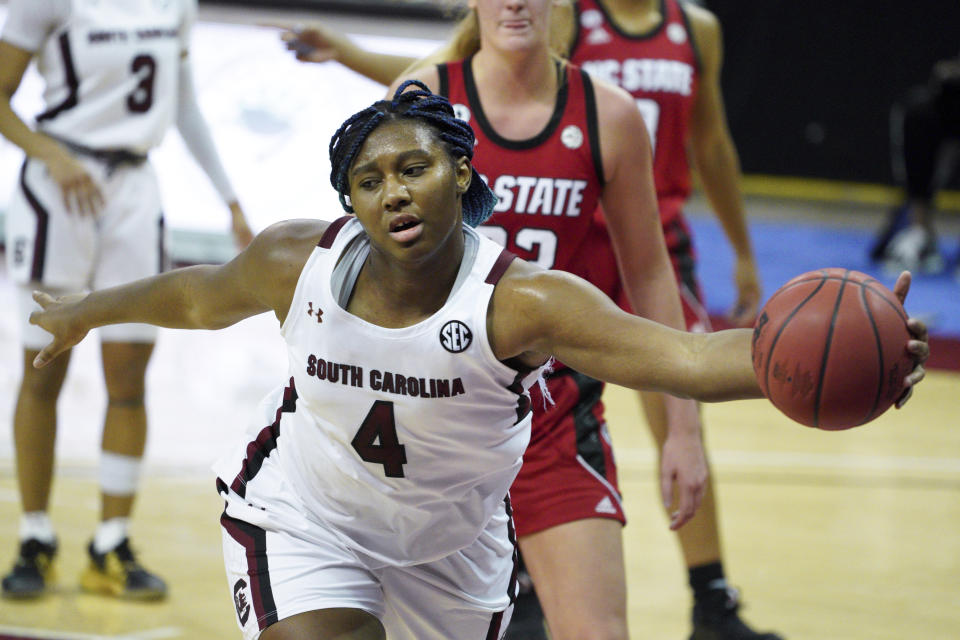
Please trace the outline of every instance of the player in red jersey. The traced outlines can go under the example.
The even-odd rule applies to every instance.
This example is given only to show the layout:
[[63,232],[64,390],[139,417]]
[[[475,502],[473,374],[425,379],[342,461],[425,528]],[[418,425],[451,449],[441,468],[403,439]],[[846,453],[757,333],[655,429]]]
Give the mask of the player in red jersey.
[[[552,55],[549,46],[551,0],[477,0],[448,47],[403,77],[416,77],[450,98],[457,113],[474,127],[478,139],[473,162],[500,200],[485,231],[522,257],[554,269],[576,271],[592,259],[584,245],[598,203],[604,207],[628,298],[638,313],[681,328],[682,312],[656,209],[648,135],[632,98],[621,89],[595,79]],[[538,589],[553,640],[593,638],[628,639],[622,540],[623,511],[600,396],[603,384],[559,364],[547,382],[553,405],[534,395],[534,428],[521,472],[511,489],[517,535],[524,560]],[[665,502],[670,503],[675,483],[678,489],[671,526],[680,527],[692,514],[705,478],[696,407],[689,402],[660,396],[650,399],[671,413],[670,434],[663,451]]]
[[[695,272],[696,258],[689,229],[682,210],[691,190],[690,150],[705,192],[737,257],[734,277],[738,298],[727,319],[738,327],[752,323],[760,301],[760,288],[742,202],[738,156],[728,131],[719,80],[722,57],[721,28],[715,17],[704,8],[672,0],[578,0],[570,30],[562,34],[561,42],[571,42],[569,58],[591,73],[630,91],[643,115],[654,150],[654,177],[664,234],[681,293],[688,331],[707,331],[711,327]],[[723,565],[715,493],[709,478],[704,500],[695,518],[678,532],[694,598],[693,640],[776,640],[780,635],[752,631],[738,616],[738,593],[728,586]],[[602,214],[598,212],[588,241],[594,258],[580,274],[600,287],[628,310]],[[666,424],[654,407],[644,407],[655,440],[662,442],[666,435]],[[523,619],[519,609],[515,619]]]
[[[478,12],[462,23],[452,43],[429,61],[459,60],[472,55],[480,41],[480,52],[466,63],[454,63],[440,68],[424,67],[416,75],[449,96],[478,132],[477,166],[501,198],[501,206],[487,230],[525,258],[584,275],[616,299],[624,293],[612,248],[631,257],[630,238],[614,228],[615,244],[588,216],[563,214],[577,180],[595,181],[595,187],[581,187],[587,205],[611,170],[604,157],[607,141],[591,120],[585,88],[598,84],[597,102],[602,106],[609,89],[604,83],[592,83],[567,69],[559,93],[549,81],[542,82],[552,91],[537,95],[528,88],[537,85],[528,75],[524,83],[510,62],[529,72],[530,66],[510,36],[484,50],[492,38],[483,39],[483,25],[494,24],[490,31],[523,32],[526,18],[545,11],[530,2],[475,3]],[[549,381],[555,404],[536,416],[533,437],[521,474],[512,490],[520,544],[535,576],[554,637],[615,637],[626,633],[624,579],[618,527],[614,523],[623,518],[600,400],[603,385],[569,370],[562,370]],[[303,60],[318,61],[334,58],[358,71],[386,83],[410,60],[370,55],[319,26],[285,34],[288,45]],[[733,193],[745,260],[740,261],[743,316],[753,316],[759,294],[737,189]],[[683,150],[686,134],[662,135],[657,144],[680,144],[668,157],[683,161],[682,173],[667,192],[673,200],[673,219],[684,225],[678,211],[689,192],[689,170]],[[711,506],[710,529],[693,537],[693,545],[706,538],[701,555],[709,568],[699,574],[721,573],[714,511]],[[724,595],[717,617],[742,626],[722,587],[713,591]],[[563,32],[561,15],[555,26],[561,51],[569,48],[574,31]],[[586,544],[604,552],[590,557],[572,557],[569,548]],[[667,433],[664,413],[654,409],[659,440]],[[484,22],[492,4],[497,4],[503,17]],[[648,160],[628,171],[634,179],[645,174]],[[536,607],[536,596],[521,597],[517,612],[521,619],[525,599]],[[529,126],[529,112],[541,114],[540,128]],[[511,637],[532,638],[514,624]],[[604,189],[603,201],[609,217],[611,198]],[[712,100],[720,99],[714,71]],[[720,133],[727,133],[720,106]],[[540,59],[550,59],[542,45],[538,51]],[[483,86],[483,72],[496,77]],[[691,98],[685,107],[685,120],[693,108]],[[666,115],[660,126],[675,126]],[[544,34],[547,28],[541,23],[535,26]],[[612,135],[627,139],[624,130]],[[510,103],[511,96],[525,108]],[[737,177],[735,153],[732,164]]]

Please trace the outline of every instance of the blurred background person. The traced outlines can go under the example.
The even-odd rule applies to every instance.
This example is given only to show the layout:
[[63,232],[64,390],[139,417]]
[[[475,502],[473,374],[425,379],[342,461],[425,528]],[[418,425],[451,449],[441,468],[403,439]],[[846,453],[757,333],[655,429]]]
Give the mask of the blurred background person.
[[[870,251],[871,260],[883,262],[885,270],[892,273],[905,268],[918,273],[937,274],[944,270],[946,263],[940,250],[934,220],[934,197],[954,169],[960,140],[960,55],[954,58],[940,60],[934,65],[926,84],[914,87],[891,110],[890,142],[894,177],[905,192],[903,201],[891,210],[884,226],[878,233]],[[956,274],[960,279],[960,264]]]
[[[17,188],[7,213],[6,236],[8,269],[17,286],[24,367],[14,415],[16,466],[22,509],[19,549],[13,568],[2,580],[3,596],[26,598],[42,595],[52,579],[58,541],[47,511],[52,483],[58,400],[69,359],[41,371],[29,365],[50,336],[27,321],[32,308],[31,290],[40,289],[53,295],[111,286],[160,272],[164,263],[164,227],[157,180],[146,154],[160,143],[171,122],[175,122],[192,154],[230,208],[233,237],[239,248],[251,242],[252,234],[223,167],[197,103],[188,55],[190,31],[196,15],[196,0],[131,3],[123,1],[10,0],[0,42],[0,134],[26,153]],[[84,590],[123,597],[149,599],[164,597],[167,587],[163,580],[139,564],[129,541],[128,527],[138,483],[146,439],[144,379],[157,331],[144,325],[123,325],[101,332],[101,353],[108,400],[103,430],[100,466],[101,520],[88,546],[89,562],[79,581]],[[28,65],[35,57],[45,84],[45,110],[36,117],[36,128],[29,127],[10,106]]]

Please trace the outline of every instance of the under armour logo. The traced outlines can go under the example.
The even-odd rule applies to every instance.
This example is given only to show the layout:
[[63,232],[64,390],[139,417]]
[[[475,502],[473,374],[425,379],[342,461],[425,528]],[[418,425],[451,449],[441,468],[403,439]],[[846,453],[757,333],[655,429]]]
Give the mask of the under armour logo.
[[315,316],[318,324],[322,322],[322,317],[323,313],[322,309],[317,308],[315,311],[313,308],[313,303],[308,301],[308,316]]
[[241,626],[244,626],[249,617],[250,611],[250,606],[246,598],[246,594],[245,590],[247,585],[243,579],[239,579],[234,586],[234,602],[238,617]]

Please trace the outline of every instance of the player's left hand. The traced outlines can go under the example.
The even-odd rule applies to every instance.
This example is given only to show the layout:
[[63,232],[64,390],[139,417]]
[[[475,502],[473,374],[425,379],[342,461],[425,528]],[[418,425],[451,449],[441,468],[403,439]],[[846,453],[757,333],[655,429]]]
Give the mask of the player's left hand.
[[[920,319],[911,317],[907,321],[907,326],[914,339],[908,341],[906,349],[914,356],[916,366],[905,378],[905,390],[895,404],[896,409],[902,408],[912,395],[914,386],[924,379],[925,375],[924,364],[929,356],[928,331],[926,325]],[[893,291],[902,304],[904,304],[913,278],[909,271],[903,271],[898,278],[894,286]]]
[[754,322],[758,313],[761,296],[761,290],[756,265],[752,257],[738,257],[736,261],[734,277],[738,297],[735,306],[727,314],[727,320],[733,327],[750,327]]
[[231,213],[231,230],[235,246],[238,251],[242,251],[252,242],[254,235],[249,226],[243,211],[239,203],[235,201],[229,204]]
[[700,435],[670,433],[664,443],[661,455],[660,483],[663,503],[669,514],[671,530],[677,530],[692,518],[699,507],[706,488],[708,469]]

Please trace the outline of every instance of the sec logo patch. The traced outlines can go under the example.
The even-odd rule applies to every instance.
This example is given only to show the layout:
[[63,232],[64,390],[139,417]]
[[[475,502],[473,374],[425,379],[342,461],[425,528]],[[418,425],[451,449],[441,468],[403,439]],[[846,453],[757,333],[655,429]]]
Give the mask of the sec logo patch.
[[453,320],[448,322],[441,328],[439,338],[441,344],[446,351],[453,353],[460,353],[466,350],[472,342],[472,333],[468,327],[464,323],[457,320]]

